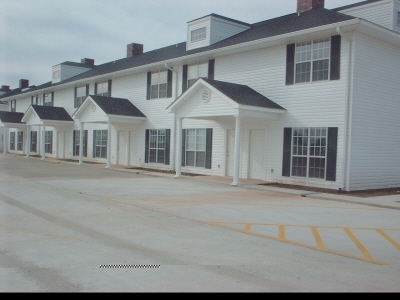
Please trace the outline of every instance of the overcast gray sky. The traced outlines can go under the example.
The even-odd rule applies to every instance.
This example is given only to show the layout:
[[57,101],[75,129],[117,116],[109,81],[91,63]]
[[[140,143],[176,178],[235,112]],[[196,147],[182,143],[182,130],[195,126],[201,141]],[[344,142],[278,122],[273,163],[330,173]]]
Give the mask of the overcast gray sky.
[[[31,85],[38,85],[51,81],[52,67],[65,61],[80,62],[82,58],[94,59],[96,65],[126,57],[126,45],[132,43],[144,44],[144,52],[186,41],[186,22],[214,13],[248,23],[253,23],[296,12],[297,0],[203,0],[199,1],[187,0],[0,0],[0,85],[8,85],[12,89],[18,87],[20,79],[28,79]],[[363,0],[325,0],[325,7],[329,9],[359,2]]]

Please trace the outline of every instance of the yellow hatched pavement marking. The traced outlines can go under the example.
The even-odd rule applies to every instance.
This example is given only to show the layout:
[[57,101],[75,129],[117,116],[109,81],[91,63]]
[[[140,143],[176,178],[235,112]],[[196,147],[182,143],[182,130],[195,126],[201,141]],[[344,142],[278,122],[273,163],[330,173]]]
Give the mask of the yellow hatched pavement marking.
[[318,249],[325,251],[326,249],[326,247],[320,235],[317,227],[316,226],[312,226],[311,229],[312,232],[315,240],[317,244]]
[[[241,232],[278,241],[308,248],[333,254],[355,259],[366,261],[372,263],[383,265],[388,265],[388,263],[375,260],[359,240],[355,236],[349,228],[322,226],[305,226],[293,225],[271,224],[248,223],[232,222],[205,222],[205,223],[216,226],[222,227],[227,229]],[[354,255],[343,252],[327,249],[317,228],[342,228],[352,241],[356,245],[363,255],[359,256]],[[302,243],[286,239],[286,232],[285,227],[301,227],[310,228],[316,242],[316,246]],[[273,226],[278,227],[278,236],[273,236],[251,231],[253,225],[264,226]],[[380,229],[377,231],[390,241],[395,244],[396,247],[400,247],[396,242],[383,232],[384,231]],[[244,225],[243,229],[238,228],[230,225]]]
[[386,233],[381,229],[377,229],[376,231],[380,234],[388,241],[393,245],[399,250],[400,250],[400,244],[398,243],[393,239]]
[[374,261],[373,257],[370,254],[363,244],[360,242],[349,228],[344,228],[344,230],[353,242],[359,249],[366,259],[366,260],[370,261]]

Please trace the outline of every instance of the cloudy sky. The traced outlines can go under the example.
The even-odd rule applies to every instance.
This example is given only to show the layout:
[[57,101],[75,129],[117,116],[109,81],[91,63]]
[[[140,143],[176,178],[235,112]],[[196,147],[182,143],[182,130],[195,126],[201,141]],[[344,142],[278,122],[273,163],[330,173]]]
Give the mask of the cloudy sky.
[[[38,85],[51,81],[52,66],[67,61],[80,62],[82,58],[94,59],[96,65],[126,57],[126,45],[132,43],[143,43],[145,52],[185,41],[186,37],[186,22],[214,13],[248,23],[253,23],[296,12],[297,0],[203,0],[199,1],[187,0],[0,0],[0,85],[8,85],[12,89],[18,87],[20,79],[28,79],[31,85]],[[355,3],[363,0],[325,0],[325,7],[329,9]]]

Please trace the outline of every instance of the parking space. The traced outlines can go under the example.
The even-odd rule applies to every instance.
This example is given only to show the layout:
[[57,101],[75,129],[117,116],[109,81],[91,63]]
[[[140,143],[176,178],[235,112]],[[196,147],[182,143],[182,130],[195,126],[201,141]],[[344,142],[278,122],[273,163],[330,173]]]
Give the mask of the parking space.
[[241,187],[230,186],[229,179],[202,176],[174,178],[172,174],[157,174],[152,172],[126,170],[116,167],[110,170],[101,165],[82,165],[6,155],[0,158],[0,291],[263,291],[400,291],[400,222],[397,209],[379,207],[338,199],[302,197],[300,192],[262,188],[257,187],[257,181],[244,181]]

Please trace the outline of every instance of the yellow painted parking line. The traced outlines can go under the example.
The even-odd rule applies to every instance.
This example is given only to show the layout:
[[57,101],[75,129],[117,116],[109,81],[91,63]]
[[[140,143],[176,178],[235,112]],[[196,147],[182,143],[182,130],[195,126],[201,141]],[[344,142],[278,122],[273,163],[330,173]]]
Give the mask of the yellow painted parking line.
[[363,244],[360,242],[349,228],[344,228],[344,230],[353,242],[359,249],[366,259],[366,260],[370,261],[374,261],[373,257],[370,254]]
[[388,241],[393,245],[399,250],[400,250],[400,244],[398,243],[393,239],[386,233],[381,229],[377,229],[376,231],[380,234]]
[[[389,265],[388,263],[375,260],[369,253],[362,243],[360,242],[349,228],[325,226],[301,226],[293,225],[271,224],[250,223],[232,222],[216,222],[208,221],[207,224],[220,227],[253,235],[274,240],[308,248],[333,254],[364,261],[381,265]],[[344,229],[345,233],[350,237],[351,241],[355,244],[362,254],[362,256],[358,256],[343,252],[327,249],[319,233],[318,228],[329,228]],[[286,231],[285,227],[290,227],[299,227],[310,228],[316,242],[316,246],[286,239]],[[265,226],[276,226],[278,231],[278,236],[268,235],[252,231],[252,225]],[[375,230],[371,228],[352,228],[355,229],[362,229]],[[391,237],[388,238],[398,245]],[[242,229],[236,225],[243,225]],[[392,229],[395,230],[400,230],[400,229]]]
[[323,242],[322,238],[319,233],[318,228],[316,226],[312,226],[311,229],[312,232],[315,240],[317,244],[318,249],[322,250],[326,250],[326,247],[324,243]]

